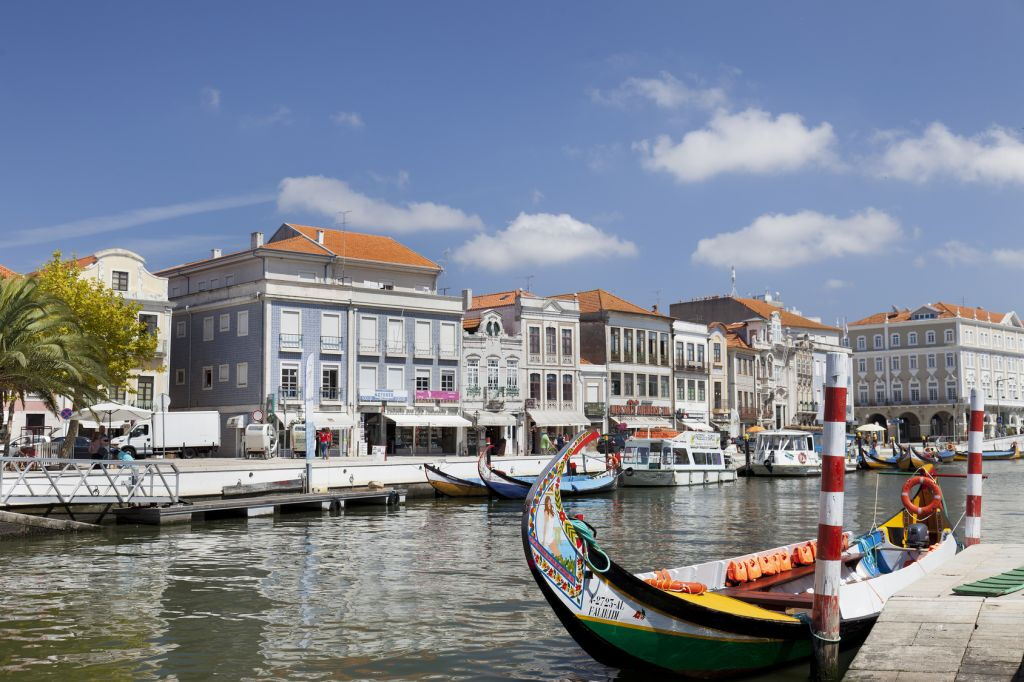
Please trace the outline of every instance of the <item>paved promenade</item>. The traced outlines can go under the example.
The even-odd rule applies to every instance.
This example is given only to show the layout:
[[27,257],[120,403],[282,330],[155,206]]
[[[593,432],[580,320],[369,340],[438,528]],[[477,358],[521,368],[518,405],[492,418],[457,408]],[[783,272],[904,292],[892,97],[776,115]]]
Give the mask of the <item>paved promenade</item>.
[[1021,663],[1024,656],[1024,591],[996,598],[961,596],[952,594],[952,587],[1024,566],[1024,545],[982,543],[966,549],[940,570],[902,591],[889,600],[872,632],[852,663],[844,680],[925,680],[939,682],[947,680],[988,682],[998,680],[1024,679]]

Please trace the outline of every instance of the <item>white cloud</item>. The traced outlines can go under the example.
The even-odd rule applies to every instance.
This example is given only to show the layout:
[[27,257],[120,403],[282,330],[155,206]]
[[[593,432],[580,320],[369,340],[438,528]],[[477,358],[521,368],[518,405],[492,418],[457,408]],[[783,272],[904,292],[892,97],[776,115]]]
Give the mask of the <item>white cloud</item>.
[[650,170],[669,172],[680,182],[702,181],[722,173],[749,173],[762,174],[793,171],[810,164],[837,166],[834,148],[836,139],[830,123],[824,122],[814,128],[806,127],[799,115],[784,112],[773,119],[770,113],[755,108],[733,114],[723,111],[716,112],[705,129],[689,131],[677,145],[669,136],[661,136],[652,142],[643,141],[633,146],[644,155],[643,165]]
[[831,290],[836,290],[845,288],[849,286],[848,282],[841,279],[833,279],[827,279],[824,284],[825,288]]
[[49,226],[14,232],[4,238],[3,243],[5,247],[11,247],[61,241],[101,234],[181,217],[235,208],[274,201],[274,194],[250,194],[245,195],[131,210],[120,213],[72,221]]
[[563,153],[570,158],[583,160],[590,171],[597,173],[601,173],[609,170],[622,148],[617,142],[610,144],[598,144],[585,148],[565,144],[562,149]]
[[322,176],[286,177],[280,182],[278,200],[278,211],[285,212],[298,210],[318,213],[333,219],[337,218],[340,212],[347,211],[346,221],[348,225],[361,229],[395,232],[407,232],[452,229],[483,229],[483,221],[476,215],[469,215],[458,209],[431,202],[411,202],[399,207],[367,196],[354,190],[344,181]]
[[384,175],[373,171],[368,171],[369,176],[378,183],[386,185],[393,185],[403,190],[409,183],[410,175],[407,170],[399,170],[395,176]]
[[527,266],[556,265],[583,259],[604,259],[637,255],[637,249],[634,243],[604,232],[590,224],[578,220],[567,214],[520,213],[507,227],[492,234],[480,233],[454,251],[454,257],[457,262],[495,271],[502,271]]
[[952,266],[973,266],[993,264],[1016,269],[1024,268],[1024,249],[997,248],[987,251],[967,244],[957,240],[950,240],[930,251],[930,258],[941,260]]
[[724,105],[727,99],[725,92],[720,88],[691,88],[667,71],[662,71],[656,78],[644,78],[632,77],[627,79],[616,88],[607,91],[595,90],[591,91],[591,99],[595,102],[612,106],[623,106],[640,98],[648,100],[663,109],[676,109],[688,106],[710,109]]
[[359,129],[364,127],[364,122],[359,114],[355,112],[338,111],[330,115],[330,120],[336,125],[340,127],[346,127],[354,129]]
[[534,205],[538,205],[544,200],[545,196],[542,191],[538,189],[534,189],[531,193],[531,200]]
[[778,269],[810,263],[825,259],[861,255],[882,252],[902,234],[899,222],[884,212],[870,208],[844,219],[811,211],[804,211],[794,214],[765,214],[758,217],[753,223],[734,232],[722,233],[709,238],[701,239],[691,257],[692,261],[725,268],[733,265],[756,269]]
[[221,91],[212,87],[204,87],[201,92],[201,102],[204,108],[210,111],[217,112],[220,110],[221,104]]
[[243,128],[261,128],[276,125],[291,125],[292,120],[290,107],[281,106],[269,114],[263,115],[257,115],[251,114],[243,117],[241,124]]
[[1024,183],[1024,140],[1006,128],[995,126],[980,134],[970,137],[956,135],[941,123],[936,122],[928,126],[920,137],[892,140],[874,169],[878,175],[916,182],[924,182],[936,177],[947,177],[963,182]]

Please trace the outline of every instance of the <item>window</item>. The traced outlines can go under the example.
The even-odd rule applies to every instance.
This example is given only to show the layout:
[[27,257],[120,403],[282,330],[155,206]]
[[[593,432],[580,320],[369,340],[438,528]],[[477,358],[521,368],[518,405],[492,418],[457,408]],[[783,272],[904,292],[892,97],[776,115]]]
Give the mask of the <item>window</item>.
[[154,377],[150,376],[138,376],[137,381],[136,406],[146,409],[153,409],[154,387]]
[[299,389],[298,376],[299,370],[298,365],[289,363],[290,364],[282,364],[280,371],[280,391],[282,398],[288,398],[295,399],[299,397]]
[[128,292],[129,288],[129,273],[125,271],[118,271],[112,271],[111,280],[111,288],[116,291]]
[[702,344],[697,344],[697,361],[698,365],[703,365],[705,361],[705,346]]
[[373,365],[362,365],[359,369],[359,392],[362,394],[371,394],[377,390],[378,367]]
[[403,390],[405,386],[404,377],[404,366],[386,366],[386,375],[387,383],[386,388],[393,391],[399,391]]
[[619,328],[610,328],[609,333],[609,343],[610,361],[615,362],[620,361],[621,353],[621,333]]
[[964,363],[965,367],[970,368],[974,367],[974,352],[964,352]]
[[892,397],[894,402],[902,402],[903,398],[903,386],[901,382],[894,382],[892,386]]
[[431,372],[429,368],[417,368],[415,371],[415,391],[430,391],[430,384]]
[[861,351],[866,350],[866,337],[860,335],[857,339],[857,350]]
[[235,276],[234,274],[226,274],[224,277],[224,282],[225,286],[230,286],[234,284]]
[[668,346],[669,348],[668,334],[661,333],[659,337],[659,346],[660,360],[662,364],[668,364]]
[[713,356],[715,365],[721,364],[722,360],[721,345],[718,341],[713,344]]
[[876,403],[884,403],[885,399],[885,389],[883,384],[876,383],[875,387]]
[[198,281],[198,291],[205,291],[208,289],[208,285],[207,281],[203,280]]
[[713,409],[722,409],[722,386],[721,382],[717,381],[713,383]]
[[918,333],[913,331],[908,333],[907,337],[908,339],[908,346],[916,346],[918,342]]
[[212,341],[214,337],[214,319],[211,315],[203,319],[203,341]]
[[455,391],[455,369],[442,369],[440,372],[440,381],[441,379],[440,387],[442,391]]
[[545,380],[546,386],[546,401],[557,401],[558,379],[557,375],[553,373],[548,373]]
[[335,313],[321,313],[320,346],[322,351],[338,353],[342,352],[341,343],[341,319],[339,314]]
[[873,338],[873,346],[875,349],[879,349],[883,348],[883,338],[881,334],[876,334]]
[[176,338],[184,338],[186,335],[186,322],[184,320],[176,322]]
[[686,343],[686,356],[687,364],[692,365],[695,361],[695,343]]
[[948,401],[955,402],[957,398],[957,394],[956,383],[953,381],[947,381],[946,386],[946,398]]
[[562,347],[562,358],[573,358],[573,333],[571,329],[562,329],[561,333]]
[[648,345],[647,354],[648,362],[652,364],[657,364],[657,334],[654,332],[648,332]]
[[431,354],[431,322],[427,320],[417,320],[415,324],[415,336],[414,341],[416,354]]
[[927,369],[936,369],[936,358],[935,354],[929,354],[927,357]]
[[540,331],[539,327],[530,327],[528,337],[528,352],[533,355],[540,355]]
[[875,359],[875,374],[879,374],[883,372],[883,359],[879,357]]
[[646,332],[641,330],[636,330],[636,363],[642,364],[646,362],[645,356],[646,336]]
[[156,315],[148,314],[139,314],[139,320],[146,328],[146,333],[152,336],[156,336],[158,333],[158,318]]
[[696,384],[695,380],[687,380],[687,399],[690,401],[694,401],[696,398]]
[[213,370],[212,366],[205,366],[202,370],[202,386],[203,390],[212,390],[213,384]]
[[294,310],[282,310],[280,317],[280,348],[286,348],[297,349],[302,347],[301,322],[301,315],[300,311]]
[[[404,320],[400,318],[389,318],[386,323],[387,337],[387,353],[392,354],[397,354],[405,353],[405,327]],[[417,331],[419,327],[419,322],[417,322]]]
[[910,388],[910,399],[911,403],[919,403],[921,400],[920,386],[916,383],[911,383]]
[[681,401],[685,400],[685,380],[682,378],[676,378],[676,400]]
[[634,375],[631,373],[623,373],[623,395],[628,397],[635,396],[634,387]]
[[654,398],[658,397],[659,393],[659,383],[657,375],[651,374],[648,378],[648,385],[649,389],[648,392],[650,397]]
[[553,327],[547,327],[545,330],[545,352],[547,356],[552,357],[557,354],[556,333],[556,329]]
[[928,400],[935,403],[938,399],[938,383],[929,382],[927,389]]
[[220,364],[218,367],[218,382],[227,382],[229,379],[229,364]]
[[236,322],[236,334],[240,337],[248,335],[249,329],[249,312],[244,310],[239,312],[238,310]]
[[858,402],[865,405],[868,401],[868,389],[866,385],[860,385],[858,388]]
[[449,322],[441,322],[439,326],[439,335],[440,353],[442,357],[449,358],[455,357],[457,351],[456,338],[456,324]]
[[901,344],[900,339],[900,335],[897,333],[892,333],[890,336],[890,344],[892,348],[900,347]]
[[230,330],[230,313],[226,313],[219,316],[219,332],[226,332]]
[[467,361],[466,374],[466,385],[470,388],[477,388],[479,385],[479,360],[474,358]]
[[518,359],[508,359],[506,362],[506,384],[507,388],[514,389],[518,388]]
[[866,359],[860,358],[858,361],[858,371],[861,373],[866,373],[867,367]]
[[926,334],[926,344],[931,345],[935,344],[936,340],[936,335],[935,331],[927,331]]
[[359,326],[359,350],[362,352],[374,353],[378,352],[378,331],[377,318],[373,316],[361,316]]
[[541,375],[538,373],[531,373],[529,376],[529,397],[536,401],[541,399]]
[[573,401],[573,376],[570,374],[563,374],[562,381],[562,401],[567,403]]
[[219,284],[219,278],[212,278],[210,281],[210,289],[214,289],[218,288]]
[[498,358],[488,358],[487,363],[487,385],[489,389],[497,389],[499,385],[499,362]]
[[659,382],[660,380],[660,390],[662,398],[670,398],[670,382],[668,376],[661,376]]
[[611,386],[611,396],[622,396],[622,381],[620,372],[610,372]]
[[899,371],[901,363],[899,356],[892,356],[891,359],[891,370],[895,371]]
[[954,332],[951,328],[944,331],[944,342],[947,344],[952,344],[954,341]]
[[185,381],[185,369],[175,369],[175,381],[176,385],[184,385]]
[[646,397],[647,393],[647,378],[646,374],[636,374],[636,395],[639,397]]
[[918,370],[918,355],[912,355],[908,357],[908,369],[913,370]]
[[247,388],[248,370],[248,365],[246,362],[236,363],[236,388]]
[[629,363],[633,361],[633,330],[629,329],[623,329],[623,362]]

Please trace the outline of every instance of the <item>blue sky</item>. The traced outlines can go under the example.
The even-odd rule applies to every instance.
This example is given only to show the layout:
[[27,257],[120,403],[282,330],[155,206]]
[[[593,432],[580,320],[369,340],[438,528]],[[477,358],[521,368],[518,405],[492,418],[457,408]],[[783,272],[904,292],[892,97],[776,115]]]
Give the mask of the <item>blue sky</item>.
[[1024,195],[1023,8],[1018,3],[909,3],[844,6],[814,4],[530,3],[61,3],[7,3],[0,11],[0,263],[25,272],[56,249],[83,254],[113,245],[138,250],[153,269],[246,246],[251,230],[270,232],[283,221],[332,226],[343,209],[352,228],[390,234],[446,266],[443,285],[482,292],[526,285],[549,294],[601,286],[643,305],[729,291],[729,265],[737,265],[739,293],[781,291],[785,302],[826,321],[939,299],[1024,312],[1015,284],[1024,273]]

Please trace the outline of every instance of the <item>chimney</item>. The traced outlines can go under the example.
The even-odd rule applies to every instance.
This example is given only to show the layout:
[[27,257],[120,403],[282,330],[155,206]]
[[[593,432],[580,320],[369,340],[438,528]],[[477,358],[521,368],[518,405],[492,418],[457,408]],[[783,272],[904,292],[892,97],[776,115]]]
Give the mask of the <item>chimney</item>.
[[463,310],[468,310],[472,308],[473,302],[473,297],[472,290],[467,288],[462,290],[463,306]]
[[261,232],[252,232],[251,235],[251,248],[256,249],[262,247],[264,244],[264,234]]
[[215,248],[211,249],[211,258],[214,259],[220,258],[222,254],[222,252],[220,248]]
[[652,312],[656,314],[660,313],[659,312],[658,305],[656,304],[655,303],[652,307]]
[[322,245],[324,244],[325,232],[321,229],[316,230],[316,239],[317,243]]

